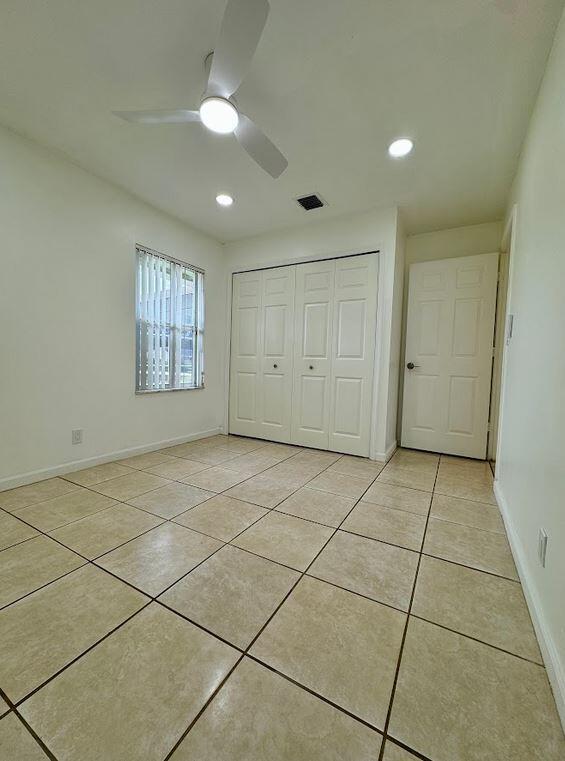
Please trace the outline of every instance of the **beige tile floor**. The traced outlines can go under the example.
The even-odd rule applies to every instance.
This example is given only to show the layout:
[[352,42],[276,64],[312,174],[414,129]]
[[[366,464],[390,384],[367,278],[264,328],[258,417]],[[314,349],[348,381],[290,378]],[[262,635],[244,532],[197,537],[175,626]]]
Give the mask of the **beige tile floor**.
[[230,436],[217,436],[95,467],[0,494],[0,761],[244,761],[564,761],[565,741],[492,488],[490,469],[484,463],[400,449],[386,466],[363,459]]

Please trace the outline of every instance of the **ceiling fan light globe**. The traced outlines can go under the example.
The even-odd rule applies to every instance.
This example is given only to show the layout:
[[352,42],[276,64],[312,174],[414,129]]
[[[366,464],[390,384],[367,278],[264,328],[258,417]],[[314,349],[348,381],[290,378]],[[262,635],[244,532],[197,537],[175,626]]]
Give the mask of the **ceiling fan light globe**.
[[223,98],[213,96],[204,99],[201,104],[199,112],[203,124],[212,131],[221,134],[228,134],[233,132],[238,125],[239,119],[239,115],[237,110],[231,102]]
[[406,137],[402,137],[394,140],[389,146],[388,151],[389,155],[393,158],[402,158],[410,154],[413,149],[414,144],[412,140]]

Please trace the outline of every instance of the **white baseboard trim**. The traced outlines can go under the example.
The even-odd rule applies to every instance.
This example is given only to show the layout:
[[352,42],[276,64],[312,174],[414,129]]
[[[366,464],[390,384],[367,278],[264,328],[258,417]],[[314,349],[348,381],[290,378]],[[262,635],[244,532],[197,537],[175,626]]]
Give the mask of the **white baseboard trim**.
[[386,463],[390,460],[397,448],[397,442],[395,441],[389,446],[385,452],[376,452],[372,453],[370,459],[380,462]]
[[165,447],[192,441],[222,433],[222,426],[212,429],[170,439],[111,452],[84,459],[63,463],[58,465],[0,479],[0,491],[3,491],[49,478],[123,458],[157,450]]
[[521,582],[524,594],[530,614],[550,683],[552,688],[561,722],[565,731],[565,666],[560,657],[559,653],[547,624],[542,604],[536,589],[530,580],[525,559],[525,553],[520,539],[514,530],[510,511],[499,482],[495,480],[494,485],[494,491],[503,519],[511,549]]

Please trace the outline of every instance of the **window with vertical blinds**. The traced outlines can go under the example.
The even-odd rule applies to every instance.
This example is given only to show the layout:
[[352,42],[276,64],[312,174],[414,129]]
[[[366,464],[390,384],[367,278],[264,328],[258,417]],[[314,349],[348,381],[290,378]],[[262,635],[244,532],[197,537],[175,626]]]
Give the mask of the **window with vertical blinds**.
[[136,392],[166,391],[198,388],[203,386],[203,354],[204,274],[200,269],[137,245],[136,255]]

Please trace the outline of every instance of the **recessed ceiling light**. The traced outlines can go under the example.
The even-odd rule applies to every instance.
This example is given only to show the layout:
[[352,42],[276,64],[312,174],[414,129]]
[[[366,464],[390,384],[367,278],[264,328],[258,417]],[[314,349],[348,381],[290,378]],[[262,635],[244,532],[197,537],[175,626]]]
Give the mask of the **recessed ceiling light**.
[[226,194],[219,194],[216,196],[216,200],[219,205],[226,207],[231,206],[233,203],[233,199],[230,195]]
[[203,99],[199,111],[202,122],[209,129],[217,133],[226,134],[233,132],[237,126],[239,121],[238,111],[232,103],[224,98],[216,97],[211,97]]
[[394,158],[399,158],[403,157],[407,155],[411,152],[413,148],[413,143],[411,139],[405,138],[400,138],[390,143],[388,150],[390,156]]

